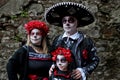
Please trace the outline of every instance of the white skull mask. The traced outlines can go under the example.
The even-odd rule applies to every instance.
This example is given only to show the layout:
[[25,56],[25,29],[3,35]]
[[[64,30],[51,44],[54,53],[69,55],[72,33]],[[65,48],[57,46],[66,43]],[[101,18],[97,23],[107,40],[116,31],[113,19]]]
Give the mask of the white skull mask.
[[41,45],[42,35],[41,36],[41,31],[38,29],[33,29],[30,34],[30,39],[31,43],[35,44],[36,45]]
[[63,27],[64,31],[68,33],[76,32],[77,31],[77,27],[78,23],[76,18],[70,16],[66,16],[62,19]]
[[62,71],[67,71],[68,66],[68,62],[63,55],[57,55],[56,64],[58,68]]

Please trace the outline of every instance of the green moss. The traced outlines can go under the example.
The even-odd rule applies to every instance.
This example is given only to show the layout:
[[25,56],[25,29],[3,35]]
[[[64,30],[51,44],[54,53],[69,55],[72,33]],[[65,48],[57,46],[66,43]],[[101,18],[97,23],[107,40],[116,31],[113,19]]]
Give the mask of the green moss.
[[16,34],[18,35],[15,35],[13,39],[18,42],[22,41],[22,35],[20,34]]
[[13,18],[13,20],[17,18],[17,16],[16,15],[12,15],[11,18],[12,20]]
[[28,17],[29,15],[27,11],[22,11],[18,14],[12,15],[11,18],[12,19],[14,20],[19,18],[20,17]]
[[20,15],[22,17],[28,17],[28,12],[26,11],[22,11]]

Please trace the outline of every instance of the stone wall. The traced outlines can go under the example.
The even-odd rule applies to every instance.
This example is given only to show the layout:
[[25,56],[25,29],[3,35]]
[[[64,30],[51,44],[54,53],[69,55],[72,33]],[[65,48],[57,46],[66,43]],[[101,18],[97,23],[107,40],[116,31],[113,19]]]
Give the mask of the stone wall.
[[[96,70],[94,72],[89,79],[90,80],[120,80],[120,45],[120,19],[120,0],[0,0],[0,80],[8,80],[7,77],[6,68],[6,64],[8,60],[12,55],[16,49],[17,49],[25,43],[26,39],[25,31],[24,31],[23,27],[24,23],[25,23],[30,20],[36,19],[44,21],[44,13],[47,8],[52,5],[58,2],[66,1],[70,1],[82,3],[83,4],[90,8],[90,9],[94,14],[96,18],[96,20],[93,24],[78,29],[80,30],[92,37],[96,44],[97,49],[97,53],[100,59],[100,63]],[[49,36],[52,41],[54,37],[62,32],[62,28],[60,28],[56,26],[49,25],[50,29],[50,31]]]

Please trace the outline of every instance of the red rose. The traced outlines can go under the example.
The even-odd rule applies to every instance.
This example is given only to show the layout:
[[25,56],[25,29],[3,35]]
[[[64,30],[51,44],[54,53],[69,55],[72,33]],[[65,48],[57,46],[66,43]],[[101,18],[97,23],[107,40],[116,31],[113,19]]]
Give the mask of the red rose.
[[42,31],[42,35],[45,36],[46,36],[49,30],[49,29],[45,23],[38,20],[33,20],[29,22],[24,25],[25,28],[28,34],[30,34],[31,30],[36,29],[38,29]]
[[82,52],[83,58],[86,59],[88,58],[88,52],[85,48]]
[[59,46],[56,50],[51,53],[53,55],[52,60],[55,61],[56,61],[57,54],[58,55],[63,55],[69,63],[70,61],[71,63],[72,59],[71,51],[68,49],[60,47]]
[[41,80],[48,80],[48,78],[44,78]]

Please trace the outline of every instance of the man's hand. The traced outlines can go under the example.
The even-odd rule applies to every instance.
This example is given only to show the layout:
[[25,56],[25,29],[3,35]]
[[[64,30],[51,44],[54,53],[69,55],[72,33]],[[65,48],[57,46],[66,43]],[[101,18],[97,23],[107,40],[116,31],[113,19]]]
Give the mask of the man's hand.
[[51,76],[54,69],[55,69],[55,65],[53,63],[49,71],[49,76]]
[[78,69],[74,69],[76,70],[73,70],[71,76],[74,78],[72,79],[78,80],[76,79],[81,79],[82,75],[81,77],[81,73]]

